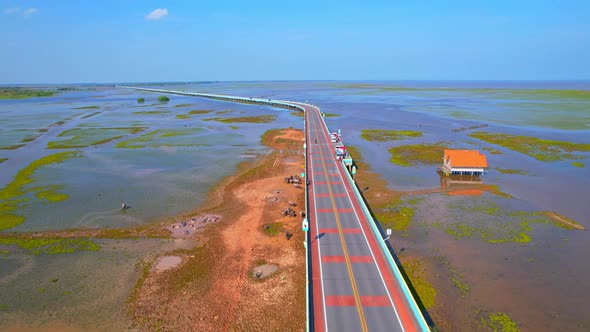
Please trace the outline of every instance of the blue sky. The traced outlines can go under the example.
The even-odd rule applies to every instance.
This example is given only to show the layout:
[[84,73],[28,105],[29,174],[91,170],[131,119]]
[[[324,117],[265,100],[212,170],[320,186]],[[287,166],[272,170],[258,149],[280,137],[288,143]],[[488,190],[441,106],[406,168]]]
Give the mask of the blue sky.
[[416,0],[396,1],[303,1],[152,1],[148,0],[50,1],[0,0],[0,84],[25,83],[120,82],[159,81],[242,80],[517,80],[590,79],[590,1],[499,0],[491,1]]

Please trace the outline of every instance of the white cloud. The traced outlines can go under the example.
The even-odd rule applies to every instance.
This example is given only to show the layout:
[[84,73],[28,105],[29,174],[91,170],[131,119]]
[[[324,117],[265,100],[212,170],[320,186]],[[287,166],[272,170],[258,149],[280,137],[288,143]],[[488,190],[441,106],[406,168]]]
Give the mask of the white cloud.
[[10,15],[15,14],[20,12],[20,8],[7,8],[3,10],[4,14]]
[[31,17],[34,14],[40,11],[39,10],[38,8],[28,8],[23,11],[23,14],[25,18]]
[[158,20],[168,15],[168,10],[165,8],[158,8],[154,10],[147,15],[145,17],[146,20]]

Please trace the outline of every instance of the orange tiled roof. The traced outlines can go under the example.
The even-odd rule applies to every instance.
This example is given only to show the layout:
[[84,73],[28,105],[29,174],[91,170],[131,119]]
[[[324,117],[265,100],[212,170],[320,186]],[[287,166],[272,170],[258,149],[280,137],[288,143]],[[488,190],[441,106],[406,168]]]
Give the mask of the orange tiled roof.
[[486,168],[488,167],[487,160],[485,155],[476,150],[444,150],[444,156],[445,162],[449,157],[451,160],[451,167],[479,167]]

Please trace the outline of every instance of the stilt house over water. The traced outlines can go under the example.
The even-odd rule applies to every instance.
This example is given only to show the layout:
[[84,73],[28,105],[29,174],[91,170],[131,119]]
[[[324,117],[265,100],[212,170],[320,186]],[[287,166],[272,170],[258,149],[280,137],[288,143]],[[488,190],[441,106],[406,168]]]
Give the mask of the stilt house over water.
[[485,155],[476,150],[448,150],[444,149],[443,165],[440,170],[446,175],[469,175],[482,176],[489,166]]

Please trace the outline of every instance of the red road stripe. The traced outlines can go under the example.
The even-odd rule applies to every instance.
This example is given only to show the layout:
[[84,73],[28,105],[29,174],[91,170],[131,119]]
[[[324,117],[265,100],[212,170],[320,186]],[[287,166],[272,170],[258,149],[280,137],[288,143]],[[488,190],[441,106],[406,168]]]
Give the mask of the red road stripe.
[[336,193],[331,195],[328,193],[320,193],[315,195],[317,197],[331,197],[329,196],[338,197],[345,197],[348,196],[344,193]]
[[[342,232],[346,234],[346,233],[351,234],[359,234],[361,233],[361,229],[359,228],[342,228]],[[319,231],[319,233],[324,233],[328,234],[331,233],[338,233],[340,229],[336,228],[320,228]]]
[[[334,209],[332,208],[320,208],[322,209],[317,209],[317,212],[320,213],[329,213],[334,212]],[[337,209],[335,210],[339,213],[352,213],[354,209],[350,208],[343,208],[341,209]]]
[[[355,301],[353,296],[338,295],[336,296],[326,296],[326,306],[355,306]],[[366,307],[375,306],[389,306],[391,305],[387,296],[360,296],[361,304]]]
[[[345,263],[345,257],[343,256],[322,256],[322,262],[325,263]],[[370,256],[349,256],[350,262],[353,263],[369,263],[373,262],[372,257]]]

